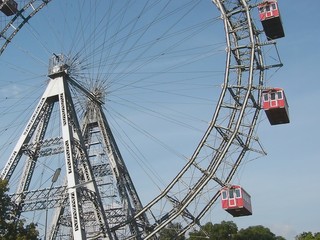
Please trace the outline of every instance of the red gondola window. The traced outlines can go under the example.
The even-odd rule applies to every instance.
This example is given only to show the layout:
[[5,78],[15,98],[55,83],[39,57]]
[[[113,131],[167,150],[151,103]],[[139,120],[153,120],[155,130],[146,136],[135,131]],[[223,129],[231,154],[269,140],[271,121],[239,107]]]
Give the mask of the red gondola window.
[[282,100],[283,98],[283,96],[282,91],[276,91],[278,92],[265,93],[263,94],[263,98],[264,102],[269,102],[271,100]]
[[[235,195],[235,198],[241,198],[241,194],[240,189],[236,188],[238,189],[233,189],[229,190],[232,191],[232,196]],[[231,196],[230,194],[230,198],[233,198]]]
[[259,12],[262,13],[264,12],[264,7],[259,7]]
[[277,4],[273,3],[273,4],[260,7],[259,10],[260,13],[268,12],[272,11],[277,10]]
[[235,190],[231,189],[229,191],[229,197],[230,199],[234,199],[235,195],[234,197],[234,191]]
[[227,191],[222,191],[222,200],[226,200],[228,197]]
[[221,192],[222,194],[222,200],[226,200],[228,197],[227,191],[223,191]]
[[267,12],[268,12],[272,9],[270,9],[270,5],[268,5],[265,7]]
[[236,189],[236,196],[237,198],[241,198],[242,196],[241,197],[241,193],[240,189]]

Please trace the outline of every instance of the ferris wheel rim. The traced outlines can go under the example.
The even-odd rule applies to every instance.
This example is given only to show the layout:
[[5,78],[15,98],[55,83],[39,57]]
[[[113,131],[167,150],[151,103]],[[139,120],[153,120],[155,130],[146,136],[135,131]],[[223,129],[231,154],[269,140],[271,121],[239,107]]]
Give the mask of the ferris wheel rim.
[[[231,22],[229,18],[234,14],[227,11],[225,5],[224,6],[225,1],[217,1],[213,0],[212,2],[215,4],[220,11],[222,16],[220,17],[224,20],[227,48],[227,56],[225,76],[225,82],[222,86],[221,94],[216,109],[209,127],[203,138],[187,164],[185,167],[186,169],[193,164],[193,162],[198,153],[202,148],[207,136],[215,126],[215,122],[222,104],[223,99],[225,94],[228,89],[228,78],[231,62],[230,64],[230,60],[232,53],[231,49],[230,36],[228,35],[232,35],[236,43],[238,36],[232,33],[233,31]],[[258,34],[253,31],[254,27],[250,25],[253,24],[250,20],[250,8],[249,4],[245,1],[240,1],[243,5],[242,10],[246,13],[250,31],[251,48],[254,49],[258,46],[256,43]],[[249,100],[249,96],[252,88],[256,87],[252,81],[254,68],[253,64],[254,60],[254,51],[253,49],[251,56],[250,66],[249,70],[251,75],[248,81],[246,102],[250,101]],[[169,192],[170,186],[172,186],[180,179],[179,174],[168,186],[162,193],[145,207],[141,212],[137,214],[136,218],[137,217],[155,203]],[[232,169],[229,174],[224,184],[229,184],[239,165],[237,163]],[[146,239],[152,236],[159,231],[169,223],[177,217],[172,217],[165,221],[166,222],[161,223],[162,227],[158,230],[154,230]],[[194,224],[202,218],[200,217],[182,231],[181,234],[183,234],[189,230]],[[263,75],[260,70],[260,77],[258,89],[262,88],[263,84]],[[224,149],[224,151],[228,151],[228,147],[236,137],[237,132],[234,132],[232,139]],[[253,122],[254,126],[260,111],[259,107],[257,107]],[[211,202],[210,206],[217,200],[219,196],[219,192],[217,192],[213,198],[212,197],[213,201]],[[180,211],[177,215],[182,213],[183,206],[180,206]],[[242,119],[242,117],[240,117],[238,123],[238,129]],[[214,171],[210,174],[210,178],[214,178]],[[246,105],[244,103],[242,110],[242,116]],[[185,171],[181,169],[180,175],[181,177]],[[236,13],[240,10],[237,9],[231,9]],[[246,146],[244,149],[243,154],[248,150]],[[263,63],[263,58],[260,56],[261,63]],[[205,211],[199,215],[200,216],[206,213]],[[254,128],[253,126],[251,133],[252,134]],[[238,163],[240,163],[242,158],[241,157]],[[211,179],[207,178],[208,182]],[[247,137],[250,139],[251,135]],[[185,207],[189,205],[186,203]],[[234,45],[237,45],[235,42]]]

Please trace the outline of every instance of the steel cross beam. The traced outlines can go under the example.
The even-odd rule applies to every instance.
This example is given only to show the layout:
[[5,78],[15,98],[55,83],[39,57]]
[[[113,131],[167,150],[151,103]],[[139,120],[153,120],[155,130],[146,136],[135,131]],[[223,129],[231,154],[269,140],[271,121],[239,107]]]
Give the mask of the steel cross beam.
[[[86,239],[86,234],[83,204],[86,202],[90,204],[90,210],[95,216],[95,225],[99,227],[99,235],[105,238],[112,239],[105,212],[89,159],[85,146],[69,87],[69,77],[67,73],[68,66],[65,62],[64,56],[53,56],[49,71],[50,81],[42,97],[13,151],[0,177],[9,180],[19,163],[25,165],[16,196],[16,203],[23,209],[24,201],[34,208],[48,208],[48,203],[57,204],[69,203],[70,214],[70,218],[72,225],[72,234],[74,239]],[[62,195],[66,195],[68,197],[60,197],[49,195],[51,188],[47,191],[43,191],[46,195],[43,196],[43,202],[39,199],[30,199],[35,195],[29,192],[29,185],[32,177],[36,169],[37,160],[42,147],[47,147],[51,144],[63,144],[66,177],[64,186],[58,189]],[[54,104],[58,105],[57,107],[60,113],[60,135],[62,132],[62,138],[58,136],[57,141],[51,140],[44,140],[48,124],[49,124],[52,110]],[[28,156],[27,161],[21,163],[21,158],[24,153]],[[37,195],[42,193],[34,192]]]
[[[129,227],[131,234],[135,236],[136,239],[142,239],[141,237],[146,234],[145,231],[149,225],[149,224],[146,214],[137,219],[134,219],[134,215],[143,208],[140,200],[120,152],[120,151],[114,138],[102,108],[102,99],[93,100],[89,97],[88,100],[84,117],[84,123],[82,129],[83,135],[86,140],[86,144],[89,146],[93,144],[90,133],[95,129],[100,134],[99,137],[102,147],[106,152],[108,164],[107,165],[110,173],[116,182],[115,187],[117,190],[122,207],[122,211],[126,220],[121,222],[113,222],[113,231],[120,229],[126,225]],[[100,90],[96,89],[93,95],[101,96]]]

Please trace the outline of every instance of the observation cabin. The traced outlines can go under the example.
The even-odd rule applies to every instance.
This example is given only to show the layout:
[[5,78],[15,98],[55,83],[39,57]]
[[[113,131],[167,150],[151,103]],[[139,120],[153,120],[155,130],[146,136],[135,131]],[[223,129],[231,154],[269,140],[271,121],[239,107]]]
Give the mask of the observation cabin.
[[264,109],[267,116],[271,125],[284,124],[288,123],[290,122],[289,117],[289,108],[285,95],[284,90],[280,88],[271,88],[273,89],[264,90],[262,93],[262,108]]
[[247,216],[252,215],[251,196],[240,186],[234,185],[230,187],[225,187],[221,189],[220,194],[221,192],[221,198],[222,208],[232,215],[234,217],[236,217]]
[[264,31],[268,40],[271,40],[284,37],[285,36],[281,19],[281,17],[277,0],[265,0],[264,2],[258,5],[260,21],[261,21]]
[[7,16],[10,16],[16,14],[18,11],[18,5],[16,1],[12,0],[0,0],[0,7],[3,3],[3,5],[0,10]]

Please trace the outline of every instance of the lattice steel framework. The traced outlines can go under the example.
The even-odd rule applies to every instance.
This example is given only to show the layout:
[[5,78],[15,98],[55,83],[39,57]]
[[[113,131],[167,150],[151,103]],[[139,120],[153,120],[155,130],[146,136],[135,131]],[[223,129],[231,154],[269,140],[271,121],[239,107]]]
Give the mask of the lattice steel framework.
[[[99,230],[93,229],[91,237],[98,233],[109,239],[155,239],[159,232],[170,223],[177,221],[183,224],[177,235],[183,235],[195,225],[200,225],[200,221],[218,199],[220,187],[230,184],[233,177],[246,154],[250,152],[265,154],[255,134],[255,130],[260,111],[261,99],[261,92],[264,86],[264,74],[268,69],[282,67],[281,61],[271,65],[265,65],[263,51],[265,46],[275,46],[276,42],[261,42],[260,32],[254,24],[251,15],[258,2],[248,0],[211,0],[221,13],[221,18],[224,25],[226,38],[226,57],[225,74],[219,99],[210,123],[200,142],[187,163],[165,189],[149,203],[142,206],[102,109],[103,94],[99,89],[89,92],[68,75],[64,66],[59,71],[49,74],[51,80],[47,89],[54,85],[60,85],[52,92],[46,91],[1,175],[2,178],[9,179],[22,153],[29,156],[26,167],[26,176],[22,180],[15,199],[23,211],[44,208],[44,204],[53,207],[59,206],[55,223],[52,227],[53,231],[50,236],[54,238],[60,227],[72,225],[73,236],[88,237],[88,231],[84,234],[85,223],[95,219],[99,226]],[[38,157],[47,154],[60,153],[64,152],[67,165],[68,178],[65,186],[32,191],[28,191],[28,182]],[[49,1],[30,1],[8,24],[0,33],[1,53],[13,37],[29,19]],[[74,85],[86,94],[88,101],[81,130],[74,113],[74,107],[69,92],[69,84]],[[60,104],[63,138],[44,139],[46,128],[54,103]],[[117,196],[122,204],[115,205],[108,187],[113,180],[117,188]],[[95,218],[89,218],[92,214],[84,209],[90,209],[85,205],[91,203]],[[56,144],[55,148],[45,149],[52,144]],[[65,206],[70,206],[69,211],[64,210]],[[18,22],[13,32],[11,26],[15,26]],[[75,199],[80,197],[81,201]]]

